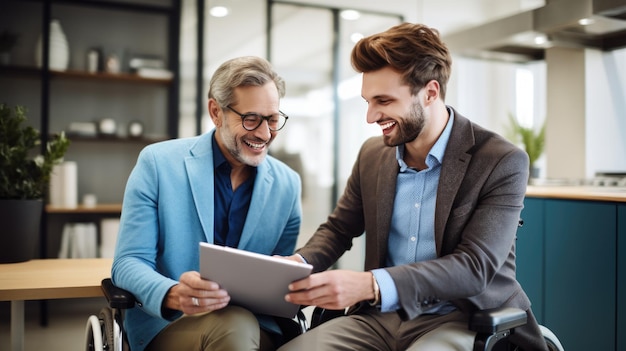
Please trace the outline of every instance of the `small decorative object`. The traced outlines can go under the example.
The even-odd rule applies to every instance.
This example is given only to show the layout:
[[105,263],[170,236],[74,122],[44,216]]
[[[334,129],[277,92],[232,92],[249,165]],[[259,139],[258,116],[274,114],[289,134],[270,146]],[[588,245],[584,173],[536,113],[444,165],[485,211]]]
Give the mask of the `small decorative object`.
[[[69,47],[67,39],[58,19],[52,19],[50,23],[49,40],[49,68],[53,70],[63,71],[67,70],[69,63]],[[38,68],[43,66],[42,52],[43,40],[41,36],[40,36],[37,42],[37,44],[35,57]]]
[[50,178],[49,197],[49,204],[54,207],[65,208],[76,208],[78,204],[78,166],[76,162],[72,161],[63,161],[53,167],[53,171]]
[[33,152],[40,150],[40,132],[32,127],[21,125],[27,120],[25,107],[17,106],[13,109],[5,104],[0,104],[0,170],[0,222],[2,226],[0,233],[0,263],[10,263],[26,261],[36,257],[36,246],[38,242],[40,218],[43,211],[43,199],[48,189],[51,173],[54,166],[61,162],[69,146],[70,142],[63,133],[53,137],[46,145],[46,150],[44,154],[33,157]]
[[108,73],[117,74],[121,72],[121,68],[119,59],[118,59],[117,55],[113,54],[107,58],[105,66],[105,71]]
[[140,121],[134,120],[135,121],[131,121],[128,125],[128,136],[134,138],[138,138],[142,136],[143,134],[143,125]]
[[89,208],[95,208],[97,204],[97,196],[94,194],[89,193],[83,195],[83,199],[82,202],[84,207]]
[[509,113],[510,126],[509,133],[509,137],[513,142],[522,144],[529,157],[530,165],[530,178],[538,178],[538,170],[535,165],[535,163],[543,153],[545,145],[545,122],[537,132],[531,127],[526,127],[521,125],[516,117]]
[[117,126],[115,120],[111,118],[102,118],[98,123],[98,130],[101,136],[112,136],[116,135],[117,130]]
[[93,137],[97,136],[98,132],[98,125],[94,122],[71,122],[67,128],[67,133],[74,136]]
[[7,65],[11,63],[11,51],[18,41],[18,36],[17,34],[5,29],[0,34],[0,65]]
[[86,60],[86,68],[88,72],[93,73],[100,72],[102,69],[101,61],[102,53],[100,49],[96,48],[91,48],[93,49],[88,50]]

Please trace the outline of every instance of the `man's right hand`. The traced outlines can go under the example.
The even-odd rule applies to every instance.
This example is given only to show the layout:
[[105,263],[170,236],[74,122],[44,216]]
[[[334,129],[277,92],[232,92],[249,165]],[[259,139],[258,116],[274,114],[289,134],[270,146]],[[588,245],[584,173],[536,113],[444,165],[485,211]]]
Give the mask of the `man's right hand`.
[[172,309],[179,310],[186,314],[195,314],[205,312],[209,312],[223,308],[227,306],[230,300],[227,290],[221,289],[216,282],[202,279],[198,271],[190,271],[182,274],[179,279],[179,284],[173,286],[169,291],[166,298],[166,307]]

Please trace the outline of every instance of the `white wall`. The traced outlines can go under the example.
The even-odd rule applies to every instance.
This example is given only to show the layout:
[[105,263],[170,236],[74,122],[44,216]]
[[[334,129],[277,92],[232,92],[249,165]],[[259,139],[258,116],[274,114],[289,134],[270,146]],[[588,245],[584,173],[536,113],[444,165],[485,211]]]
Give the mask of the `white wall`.
[[[588,49],[584,50],[585,70],[584,89],[585,103],[584,140],[561,140],[556,143],[574,143],[584,144],[584,155],[568,154],[572,158],[584,157],[584,175],[572,177],[577,179],[581,177],[590,178],[598,171],[626,172],[626,49],[607,52]],[[464,115],[479,124],[504,135],[504,128],[507,122],[506,117],[508,112],[515,112],[515,70],[519,68],[530,69],[534,74],[534,125],[539,126],[546,117],[546,108],[549,85],[547,81],[547,67],[543,61],[526,64],[505,63],[455,57],[452,76],[449,84],[446,103],[455,107]],[[561,99],[572,99],[567,90],[550,91]],[[542,171],[541,176],[545,177],[545,167],[549,159],[548,155],[539,160],[538,164]]]
[[595,50],[586,50],[586,106],[585,111],[586,119],[585,123],[586,133],[586,177],[592,177],[596,171],[626,172],[626,49],[609,52],[602,52]]

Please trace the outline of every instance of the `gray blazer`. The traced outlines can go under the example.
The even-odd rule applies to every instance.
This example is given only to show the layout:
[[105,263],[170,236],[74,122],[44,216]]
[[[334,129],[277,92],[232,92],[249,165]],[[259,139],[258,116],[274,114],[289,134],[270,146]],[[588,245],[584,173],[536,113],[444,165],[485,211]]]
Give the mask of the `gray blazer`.
[[[529,161],[526,153],[496,134],[480,127],[454,111],[455,118],[450,138],[444,156],[437,194],[435,218],[435,237],[438,259],[386,268],[398,289],[400,308],[397,312],[404,319],[413,319],[439,301],[451,301],[462,311],[469,313],[475,310],[503,306],[516,307],[528,311],[529,325],[517,333],[515,342],[526,349],[544,349],[545,345],[530,307],[530,301],[515,277],[515,238],[526,189],[529,170]],[[365,270],[385,267],[389,231],[399,167],[395,155],[395,148],[386,146],[381,137],[372,137],[363,144],[343,194],[333,212],[304,247],[297,251],[320,272],[327,269],[347,250],[351,249],[352,239],[365,233],[366,243]]]

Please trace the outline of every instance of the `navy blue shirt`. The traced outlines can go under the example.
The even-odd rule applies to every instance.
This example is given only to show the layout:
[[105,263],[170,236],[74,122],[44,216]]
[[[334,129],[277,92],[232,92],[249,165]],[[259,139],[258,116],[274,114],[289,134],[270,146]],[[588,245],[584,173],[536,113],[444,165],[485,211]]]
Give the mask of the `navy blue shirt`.
[[213,153],[214,175],[214,243],[218,245],[233,247],[237,247],[239,242],[251,200],[255,176],[256,178],[256,167],[253,167],[250,177],[246,180],[233,192],[230,177],[232,168],[222,153],[216,141],[215,136],[213,136],[212,141]]

